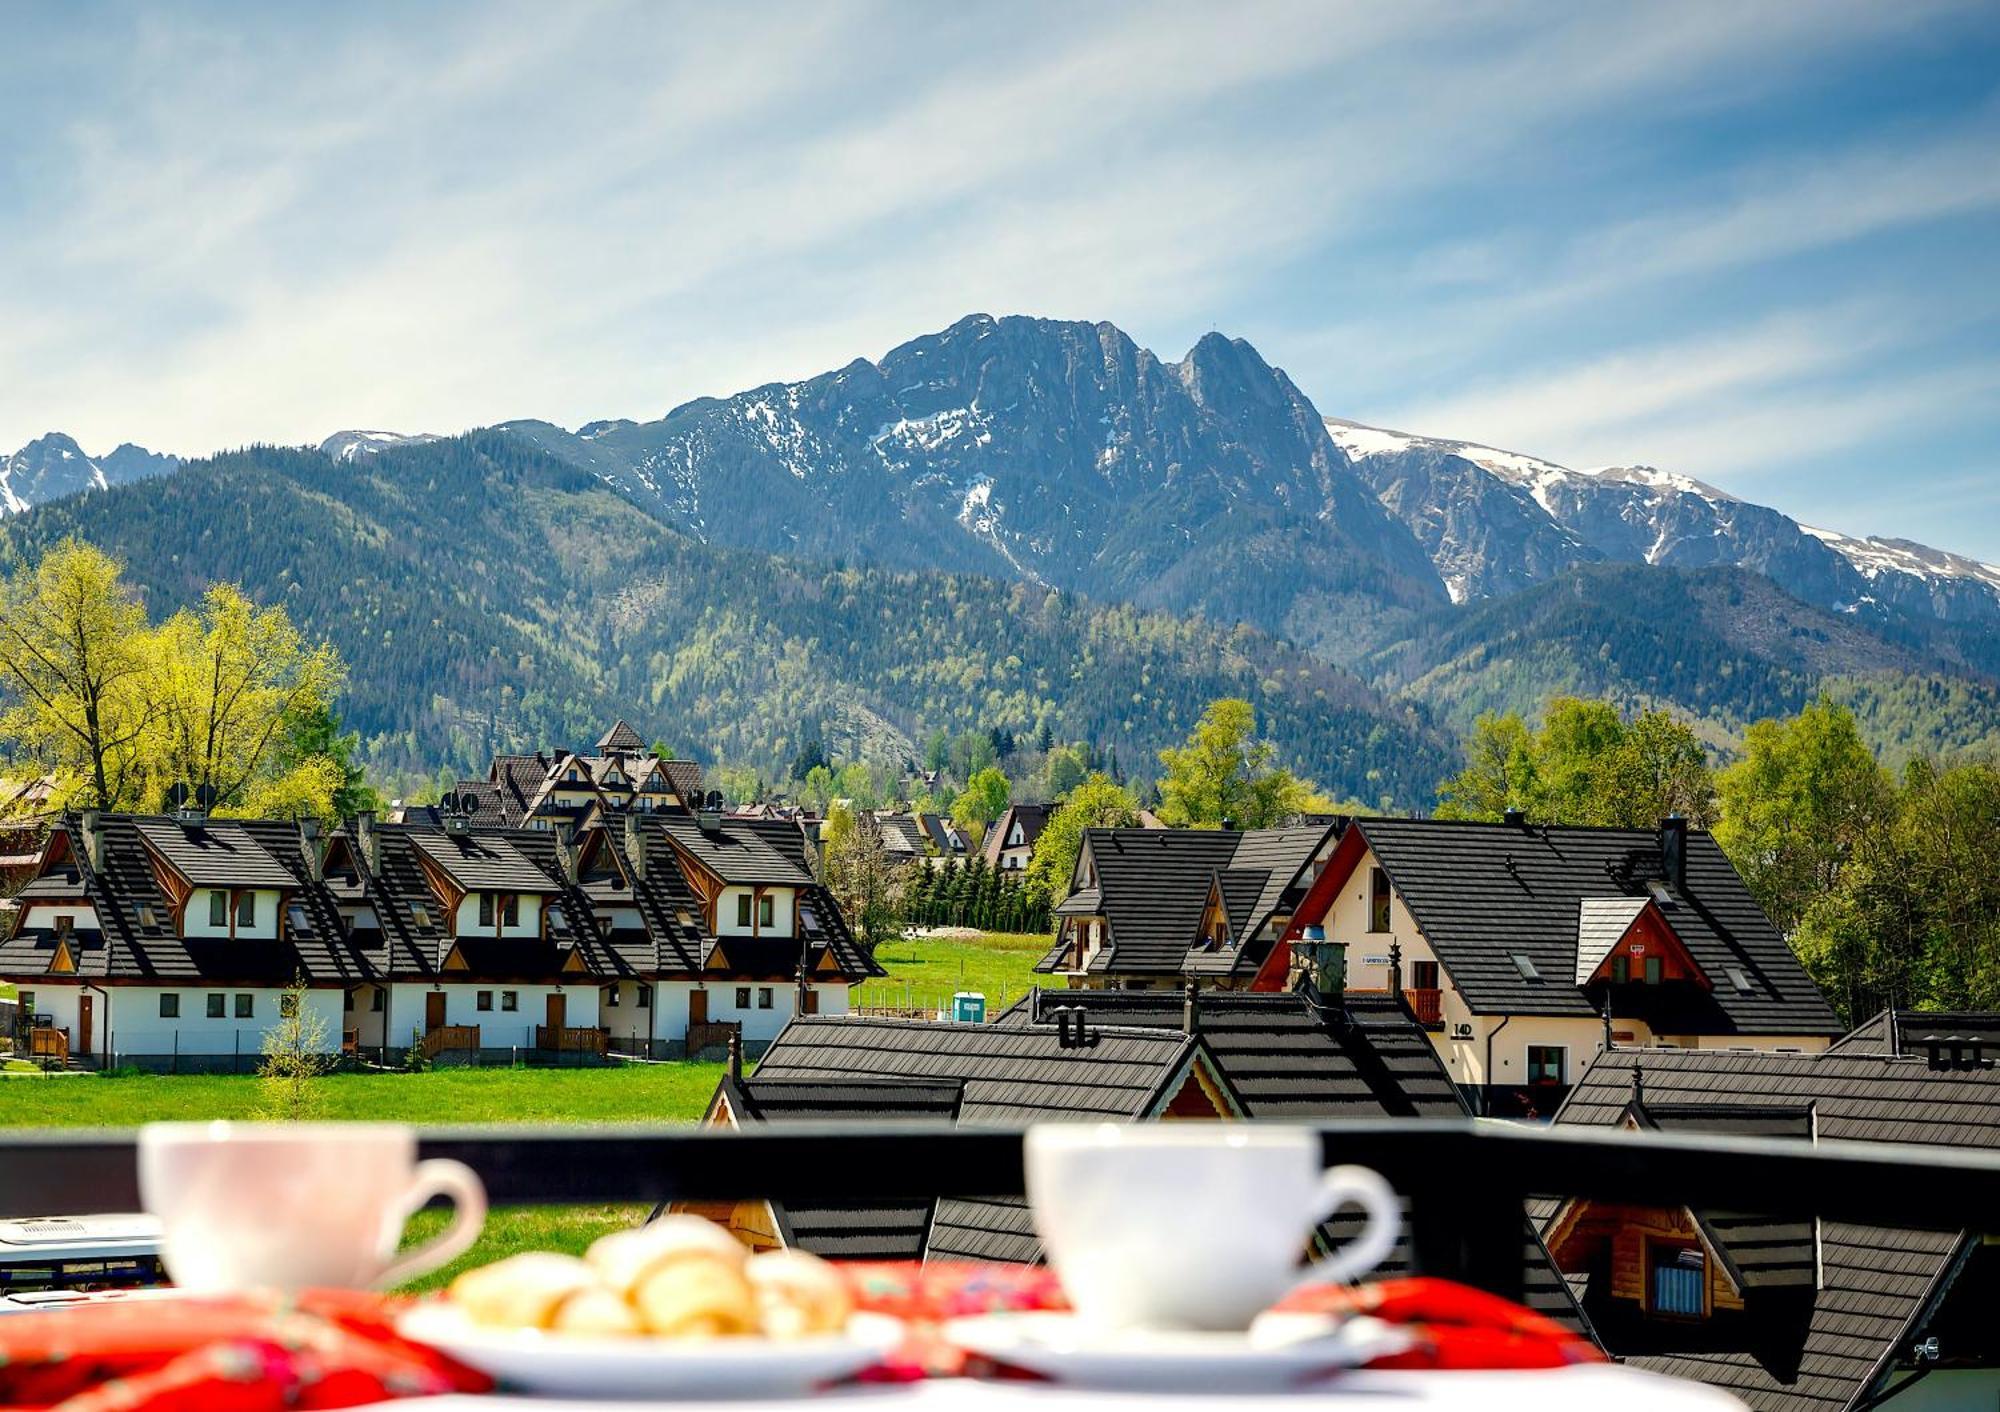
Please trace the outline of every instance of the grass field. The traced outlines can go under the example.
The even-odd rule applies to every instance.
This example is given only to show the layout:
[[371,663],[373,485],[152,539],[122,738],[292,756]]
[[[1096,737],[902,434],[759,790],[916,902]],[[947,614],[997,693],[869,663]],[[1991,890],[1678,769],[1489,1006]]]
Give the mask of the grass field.
[[895,940],[879,947],[875,957],[891,976],[859,986],[852,998],[853,1005],[903,1005],[906,998],[924,1006],[945,1006],[954,990],[973,990],[985,994],[990,1016],[1019,998],[1038,981],[1031,968],[1049,949],[1052,940],[1045,934],[982,933],[974,937],[922,937],[911,941]]

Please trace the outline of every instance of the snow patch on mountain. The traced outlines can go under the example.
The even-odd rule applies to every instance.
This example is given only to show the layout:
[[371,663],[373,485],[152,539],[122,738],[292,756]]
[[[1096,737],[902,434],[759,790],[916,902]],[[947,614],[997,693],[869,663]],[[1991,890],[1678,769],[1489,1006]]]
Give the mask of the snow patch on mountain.
[[1976,580],[2000,591],[2000,566],[1983,562],[1902,539],[1873,536],[1862,538],[1819,527],[1801,524],[1799,529],[1834,549],[1870,580],[1886,573],[1901,573],[1922,579],[1959,578]]
[[320,443],[318,450],[338,461],[350,463],[394,447],[435,442],[444,439],[435,433],[406,434],[379,430],[351,429],[334,433]]
[[65,433],[48,433],[0,460],[0,515],[23,513],[39,504],[76,494],[107,490],[113,486],[173,471],[180,464],[178,458],[157,454],[127,443],[102,458],[89,456]]

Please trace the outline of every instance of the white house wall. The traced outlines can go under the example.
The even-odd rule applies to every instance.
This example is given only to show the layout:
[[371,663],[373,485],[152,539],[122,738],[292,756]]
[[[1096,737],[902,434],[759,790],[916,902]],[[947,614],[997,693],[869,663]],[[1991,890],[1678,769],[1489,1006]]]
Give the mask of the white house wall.
[[794,934],[794,891],[789,888],[766,888],[763,895],[774,901],[773,920],[769,925],[755,925],[756,903],[752,901],[753,926],[740,925],[737,920],[738,897],[754,897],[755,890],[748,887],[725,887],[717,900],[716,935],[721,936],[790,936]]
[[227,890],[222,890],[225,900],[225,922],[218,926],[210,921],[210,896],[216,889],[198,888],[191,894],[183,912],[183,935],[193,938],[228,937],[232,935],[249,939],[274,939],[277,934],[280,894],[277,890],[255,890],[254,919],[251,925],[232,932],[228,919],[234,916],[234,898]]
[[[475,892],[466,894],[459,903],[456,914],[455,935],[466,937],[538,937],[541,933],[541,896],[533,894],[519,895],[518,918],[515,924],[505,925],[500,921],[504,914],[502,897],[498,894],[483,894]],[[495,924],[482,927],[479,919],[479,902],[482,895],[493,896]]]

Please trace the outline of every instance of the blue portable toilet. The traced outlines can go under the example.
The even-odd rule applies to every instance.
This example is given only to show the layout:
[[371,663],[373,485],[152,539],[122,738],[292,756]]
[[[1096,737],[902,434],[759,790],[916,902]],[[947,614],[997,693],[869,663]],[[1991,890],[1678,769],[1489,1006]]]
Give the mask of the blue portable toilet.
[[985,1022],[986,1004],[985,996],[981,992],[960,991],[953,994],[952,1002],[951,1019],[958,1022],[981,1023]]

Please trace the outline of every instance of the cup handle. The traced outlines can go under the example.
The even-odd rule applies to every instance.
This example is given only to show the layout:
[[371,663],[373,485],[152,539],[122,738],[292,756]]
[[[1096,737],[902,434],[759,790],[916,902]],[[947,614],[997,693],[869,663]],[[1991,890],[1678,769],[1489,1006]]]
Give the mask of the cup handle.
[[452,1260],[472,1246],[481,1231],[487,1211],[487,1199],[481,1181],[471,1168],[452,1159],[428,1159],[416,1165],[412,1182],[394,1217],[394,1238],[398,1238],[410,1217],[436,1195],[450,1196],[456,1212],[450,1225],[438,1237],[395,1260],[376,1280],[378,1288],[400,1284]]
[[1306,1267],[1296,1284],[1351,1283],[1383,1263],[1392,1251],[1401,1228],[1401,1211],[1395,1192],[1379,1174],[1368,1168],[1345,1164],[1327,1170],[1321,1178],[1315,1220],[1322,1223],[1343,1207],[1354,1206],[1364,1209],[1369,1219],[1360,1236],[1325,1258]]

